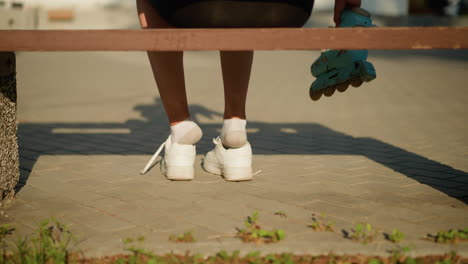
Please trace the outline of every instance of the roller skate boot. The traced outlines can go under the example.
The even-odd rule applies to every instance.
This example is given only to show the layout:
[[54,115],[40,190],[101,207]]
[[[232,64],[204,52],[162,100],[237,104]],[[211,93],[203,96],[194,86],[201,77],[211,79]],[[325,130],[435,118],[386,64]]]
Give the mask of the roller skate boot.
[[[319,58],[312,64],[311,69],[312,75],[317,78],[310,87],[310,98],[315,101],[320,99],[323,94],[328,97],[334,94],[336,90],[343,92],[347,90],[350,85],[357,87],[361,86],[363,82],[369,82],[376,78],[376,73],[373,65],[367,61],[368,55],[368,50],[328,50],[323,52]],[[341,17],[341,23],[338,27],[376,27],[372,23],[369,12],[360,8],[355,8],[344,11]]]

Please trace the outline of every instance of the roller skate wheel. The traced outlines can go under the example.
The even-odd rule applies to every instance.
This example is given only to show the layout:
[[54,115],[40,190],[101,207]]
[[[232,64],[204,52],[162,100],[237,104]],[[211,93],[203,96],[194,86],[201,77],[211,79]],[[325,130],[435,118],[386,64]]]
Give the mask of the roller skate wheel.
[[323,90],[323,94],[328,97],[332,96],[335,92],[336,90],[335,86],[331,86],[333,87],[329,87]]
[[342,93],[346,91],[349,87],[350,83],[348,82],[347,82],[340,84],[336,85],[336,89],[340,92]]
[[310,90],[310,97],[313,101],[317,101],[321,98],[322,94],[322,92],[320,91],[314,92],[311,88]]
[[363,81],[361,80],[351,80],[350,84],[354,87],[356,88],[360,87],[363,83]]

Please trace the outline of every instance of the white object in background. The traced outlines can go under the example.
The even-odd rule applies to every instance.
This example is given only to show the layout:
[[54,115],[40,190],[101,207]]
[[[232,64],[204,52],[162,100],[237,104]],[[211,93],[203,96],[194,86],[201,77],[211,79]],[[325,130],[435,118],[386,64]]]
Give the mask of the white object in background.
[[[367,10],[373,14],[377,15],[392,16],[403,16],[408,15],[409,11],[409,0],[362,0],[362,7]],[[316,0],[314,4],[314,11],[332,11],[334,8],[334,2],[336,1],[330,0]]]
[[38,24],[38,10],[34,8],[31,8],[25,5],[25,1],[21,0],[0,0],[0,30],[19,30],[36,29]]
[[0,0],[0,8],[6,8],[19,9],[23,9],[25,5],[24,0]]
[[314,5],[314,11],[332,11],[334,8],[334,1],[332,0],[315,0]]
[[449,2],[448,6],[444,9],[446,15],[452,16],[456,16],[459,14],[461,1],[459,0],[451,0],[447,1]]
[[131,5],[135,5],[136,1],[134,0],[22,0],[29,6],[38,6],[42,7],[46,9],[53,8],[68,8],[83,9],[87,9],[92,8],[98,6],[103,6],[112,4]]
[[404,16],[408,15],[409,11],[409,4],[408,0],[362,0],[362,7],[367,10],[373,14],[377,15],[390,16]]

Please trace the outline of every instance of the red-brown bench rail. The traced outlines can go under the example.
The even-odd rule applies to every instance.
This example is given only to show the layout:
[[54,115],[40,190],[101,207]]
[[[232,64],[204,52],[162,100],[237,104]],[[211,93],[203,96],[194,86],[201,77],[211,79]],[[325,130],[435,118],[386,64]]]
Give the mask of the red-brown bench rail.
[[308,50],[333,49],[468,49],[468,27],[400,27],[398,28],[354,28],[350,29],[320,28],[269,28],[237,29],[159,29],[137,30],[0,30],[0,51],[162,51],[201,50]]

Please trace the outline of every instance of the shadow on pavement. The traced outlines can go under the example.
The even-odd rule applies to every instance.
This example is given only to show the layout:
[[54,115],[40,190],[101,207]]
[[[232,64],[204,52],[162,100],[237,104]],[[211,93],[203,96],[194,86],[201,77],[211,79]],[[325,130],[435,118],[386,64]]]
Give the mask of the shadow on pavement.
[[413,57],[428,58],[433,59],[435,58],[448,61],[453,61],[468,62],[468,50],[397,50],[399,51],[391,50],[372,50],[368,52],[372,61],[372,57],[394,60],[399,59],[412,59]]
[[[271,155],[362,155],[395,171],[467,203],[468,199],[468,192],[458,189],[449,189],[445,183],[454,178],[467,183],[468,173],[458,170],[446,165],[373,138],[365,138],[355,137],[336,131],[315,123],[271,123],[248,121],[249,139],[252,143],[254,148],[254,154]],[[159,98],[158,97],[153,105],[139,105],[135,107],[147,120],[129,120],[124,123],[49,123],[43,124],[25,123],[19,124],[19,143],[21,176],[17,188],[17,192],[25,185],[36,161],[42,155],[152,155],[160,143],[166,140],[169,132],[165,113]],[[211,138],[218,136],[220,125],[204,123],[201,119],[209,119],[215,117],[222,118],[222,114],[211,110],[199,105],[191,105],[192,116],[201,126],[204,132],[204,136],[197,146],[198,153],[205,153],[212,148]],[[128,133],[112,133],[113,130],[128,131]]]

